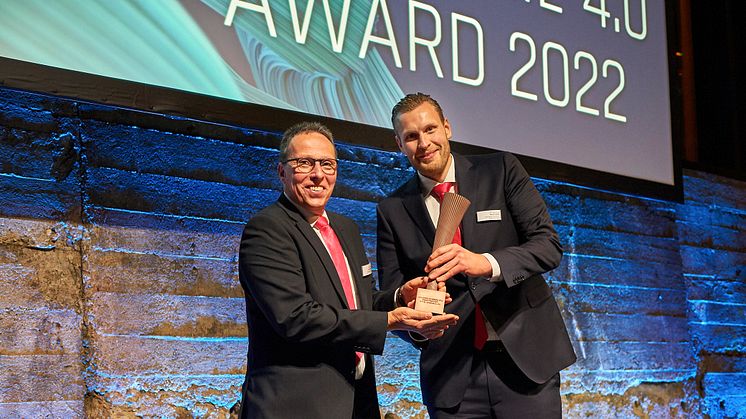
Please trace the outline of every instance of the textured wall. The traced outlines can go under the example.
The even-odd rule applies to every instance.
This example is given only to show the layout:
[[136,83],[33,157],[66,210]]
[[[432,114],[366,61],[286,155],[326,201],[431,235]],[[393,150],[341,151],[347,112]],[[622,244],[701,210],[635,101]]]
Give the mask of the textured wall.
[[687,176],[685,204],[677,207],[677,216],[684,280],[687,292],[687,312],[692,347],[697,363],[696,385],[708,413],[715,417],[746,417],[746,183],[700,173]]
[[[275,177],[278,135],[0,89],[0,285],[0,417],[103,417],[110,416],[225,417],[237,399],[245,365],[246,333],[242,292],[237,280],[236,254],[243,223],[259,209],[276,199],[280,185]],[[746,196],[745,183],[689,171],[685,178],[686,201],[681,204],[617,195],[536,179],[536,183],[546,199],[566,250],[561,267],[549,274],[580,361],[563,373],[564,406],[567,417],[686,417],[691,416],[736,417],[746,410]],[[401,155],[340,144],[340,176],[330,208],[349,215],[360,224],[371,260],[375,249],[375,202],[412,175]],[[379,363],[379,396],[383,410],[404,417],[425,417],[419,398],[416,351],[392,336]]]

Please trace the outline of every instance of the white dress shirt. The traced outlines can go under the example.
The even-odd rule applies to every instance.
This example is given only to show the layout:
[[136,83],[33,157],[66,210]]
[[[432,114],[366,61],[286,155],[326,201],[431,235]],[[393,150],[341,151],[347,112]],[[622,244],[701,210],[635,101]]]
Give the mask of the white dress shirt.
[[[351,283],[351,288],[354,302],[356,307],[359,307],[357,292],[352,271],[351,271],[349,262],[343,249],[344,260]],[[357,380],[362,378],[366,365],[364,355],[356,365],[355,378]],[[310,224],[314,232],[318,236],[331,258],[332,256],[323,237],[319,229],[315,228],[316,220]],[[310,214],[304,209],[299,206],[288,197],[288,200],[299,210],[306,220],[309,218]],[[322,216],[328,220],[329,220],[325,209]],[[286,198],[287,194],[285,194]]]
[[[431,194],[432,189],[437,185],[441,183],[450,182],[456,184],[456,189],[458,188],[455,177],[455,164],[452,154],[449,161],[449,169],[443,182],[438,182],[427,177],[419,173],[417,173],[421,183],[421,192],[426,207],[434,226],[437,226],[440,212],[440,204],[436,198]],[[488,253],[481,253],[489,262],[492,268],[492,274],[490,279],[493,283],[502,280],[500,266],[494,257]],[[450,192],[455,192],[452,186]]]
[[[429,178],[424,176],[418,172],[418,175],[420,180],[422,197],[426,207],[434,226],[437,226],[440,212],[440,204],[436,198],[431,194],[432,189],[440,183],[451,182],[456,186],[455,191],[452,185],[450,192],[457,192],[458,186],[455,177],[455,162],[451,154],[449,161],[449,169],[443,182],[437,182]],[[497,282],[502,280],[500,266],[494,257],[488,253],[481,253],[489,262],[492,268],[492,276],[488,279],[493,282]],[[496,331],[489,321],[485,321],[488,338],[487,336],[488,341],[499,339]],[[486,319],[485,315],[481,316]]]

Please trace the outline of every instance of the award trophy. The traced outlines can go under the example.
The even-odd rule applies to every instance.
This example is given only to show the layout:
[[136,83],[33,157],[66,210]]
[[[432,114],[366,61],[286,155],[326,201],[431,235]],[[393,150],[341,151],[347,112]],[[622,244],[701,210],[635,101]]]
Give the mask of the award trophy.
[[[471,202],[466,198],[455,193],[448,192],[444,194],[440,207],[440,214],[434,240],[433,251],[443,246],[451,243],[456,232],[467,209]],[[445,302],[446,292],[437,291],[437,285],[436,281],[430,281],[426,288],[422,288],[418,289],[414,309],[421,311],[430,312],[436,314],[443,314]]]

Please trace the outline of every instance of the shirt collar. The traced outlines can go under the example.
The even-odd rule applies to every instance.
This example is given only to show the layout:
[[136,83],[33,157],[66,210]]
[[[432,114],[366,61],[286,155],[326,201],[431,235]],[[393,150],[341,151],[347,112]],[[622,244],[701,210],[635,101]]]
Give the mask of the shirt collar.
[[446,174],[445,178],[443,182],[438,182],[425,176],[418,172],[417,173],[420,181],[421,189],[421,193],[424,199],[430,194],[432,190],[437,184],[447,182],[456,182],[455,173],[455,162],[452,153],[449,158],[449,168]]
[[[283,191],[283,193],[288,200],[300,213],[303,218],[307,221],[312,215],[310,212],[296,204],[293,200],[289,198],[287,194]],[[329,220],[326,210],[324,210],[321,216],[322,216],[328,220]],[[316,222],[315,220],[313,223],[310,223],[312,227],[314,227]]]

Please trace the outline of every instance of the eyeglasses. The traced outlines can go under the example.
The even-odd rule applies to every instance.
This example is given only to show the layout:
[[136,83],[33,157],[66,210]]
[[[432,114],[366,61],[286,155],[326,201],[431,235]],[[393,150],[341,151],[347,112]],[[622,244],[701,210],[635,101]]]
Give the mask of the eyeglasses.
[[324,159],[302,158],[295,158],[291,159],[287,159],[281,163],[289,163],[296,173],[306,174],[312,172],[317,162],[318,162],[323,173],[330,175],[335,174],[337,169],[337,159],[330,159],[326,158]]

